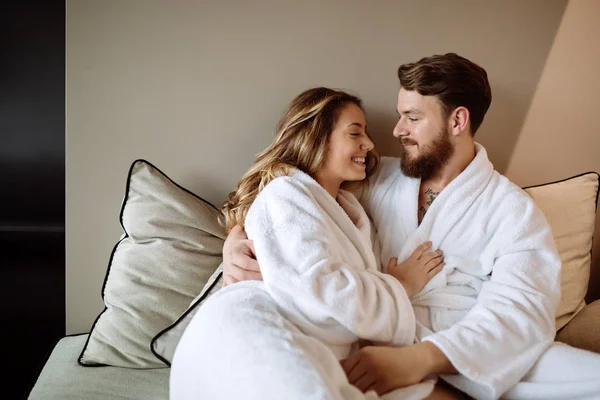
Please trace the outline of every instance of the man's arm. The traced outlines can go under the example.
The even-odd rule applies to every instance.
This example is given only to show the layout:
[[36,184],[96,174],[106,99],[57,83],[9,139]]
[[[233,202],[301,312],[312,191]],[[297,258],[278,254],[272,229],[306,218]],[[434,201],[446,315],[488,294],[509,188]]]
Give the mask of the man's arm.
[[394,389],[419,383],[431,375],[442,374],[455,374],[457,371],[442,351],[434,344],[430,342],[421,342],[410,346],[400,347],[388,347],[384,346],[372,347],[366,347],[341,362],[343,368],[350,382],[364,392],[372,389],[381,395]]
[[[357,359],[372,358],[368,364],[371,370],[380,371],[386,380],[392,383],[388,390],[411,384],[432,373],[453,374],[444,377],[453,385],[474,397],[498,397],[521,379],[553,340],[555,332],[554,325],[554,315],[560,296],[560,260],[554,244],[550,228],[540,210],[532,202],[513,196],[503,199],[503,209],[498,211],[502,221],[493,232],[496,251],[493,260],[493,273],[490,280],[484,283],[474,307],[465,317],[449,328],[424,338],[422,343],[399,349],[383,348],[379,351],[366,348],[359,353],[369,351],[373,354],[360,354]],[[347,368],[351,369],[358,363],[355,359]],[[386,365],[390,369],[376,368],[378,364]],[[422,360],[418,366],[414,365],[415,360]]]
[[456,369],[452,364],[448,358],[436,345],[428,341],[427,341],[412,345],[419,348],[419,352],[423,354],[423,358],[426,362],[425,376],[433,374],[455,374],[459,372]]
[[224,281],[223,286],[241,281],[252,280],[262,280],[260,268],[255,256],[252,240],[248,240],[246,233],[238,224],[229,233],[225,241],[223,249],[223,275]]
[[551,344],[555,335],[555,314],[560,298],[560,278],[561,262],[555,246],[550,227],[541,211],[532,201],[516,192],[504,198],[495,218],[500,219],[489,240],[495,245],[491,279],[483,283],[475,305],[466,316],[449,328],[424,338],[438,347],[461,374],[448,378],[450,383],[474,397],[499,397],[522,378]]

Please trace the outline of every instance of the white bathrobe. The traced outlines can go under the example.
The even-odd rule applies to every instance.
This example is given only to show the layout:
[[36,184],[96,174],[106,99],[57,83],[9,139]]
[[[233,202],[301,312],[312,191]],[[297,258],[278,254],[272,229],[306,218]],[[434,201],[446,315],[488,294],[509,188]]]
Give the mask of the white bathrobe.
[[[248,211],[245,228],[249,239],[253,241],[264,282],[243,282],[225,287],[207,300],[194,316],[179,342],[173,360],[170,383],[170,399],[374,399],[378,397],[374,391],[364,394],[349,383],[339,363],[340,359],[347,357],[359,338],[394,346],[413,344],[415,339],[415,318],[411,303],[402,286],[395,278],[380,271],[380,263],[372,248],[372,238],[376,238],[371,222],[358,201],[351,193],[341,190],[336,200],[310,176],[298,170],[292,170],[290,176],[277,177],[261,191]],[[429,382],[390,394],[386,398],[419,399],[430,393],[434,382]]]
[[371,237],[371,223],[363,208],[353,194],[340,189],[337,202],[329,193],[307,174],[295,169],[292,176],[279,177],[270,182],[257,197],[248,212],[245,227],[249,239],[253,241],[266,289],[289,319],[304,332],[325,342],[340,359],[347,357],[351,345],[360,338],[395,345],[413,344],[415,334],[415,319],[411,304],[402,286],[395,278],[380,271],[380,264],[373,251]]
[[[444,376],[445,380],[478,399],[498,398],[526,375],[544,352],[552,346],[555,333],[555,312],[560,299],[561,262],[554,243],[551,230],[542,212],[525,192],[494,170],[483,147],[477,144],[475,160],[442,191],[429,208],[420,225],[417,219],[420,180],[403,176],[399,159],[382,157],[381,169],[371,180],[370,188],[362,200],[377,229],[382,249],[382,260],[396,255],[400,262],[410,256],[417,246],[428,240],[444,252],[446,266],[413,300],[417,324],[417,339],[431,341],[444,352],[460,374]],[[515,388],[505,395],[526,398],[550,398],[538,386],[531,384]],[[585,398],[596,390],[600,399],[600,362],[587,366],[597,368],[596,382],[591,382],[589,372],[584,373],[587,383],[580,387]],[[576,358],[595,359],[594,355],[570,352]],[[568,398],[577,398],[574,391]]]

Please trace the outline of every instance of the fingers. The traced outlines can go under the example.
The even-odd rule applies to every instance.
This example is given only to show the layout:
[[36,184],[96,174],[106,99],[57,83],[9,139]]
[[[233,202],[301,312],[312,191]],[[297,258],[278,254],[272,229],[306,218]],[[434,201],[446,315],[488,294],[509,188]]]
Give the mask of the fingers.
[[438,249],[439,250],[431,251],[427,252],[421,256],[420,260],[424,266],[432,262],[436,265],[434,265],[430,266],[430,269],[438,265],[441,261],[439,260],[443,257],[443,253],[442,251]]
[[234,264],[229,268],[225,274],[225,277],[229,277],[233,284],[234,283],[239,281],[254,280],[263,280],[262,275],[260,272],[251,271],[240,267]]
[[232,264],[246,271],[255,272],[260,272],[260,268],[257,260],[249,255],[248,253],[251,249],[245,246],[242,252],[233,252],[231,260]]
[[427,275],[429,279],[431,279],[440,272],[441,272],[443,268],[445,265],[446,264],[442,262],[441,264],[429,271]]
[[378,382],[376,381],[372,386],[367,389],[369,390],[373,390],[380,396],[381,396],[390,390],[388,389],[386,389],[384,385],[380,382]]
[[250,257],[242,253],[234,252],[231,257],[230,264],[224,263],[223,274],[224,272],[224,284],[231,284],[241,281],[252,280],[263,280],[259,265],[256,259]]
[[246,243],[250,252],[251,253],[247,255],[249,255],[253,258],[256,259],[256,253],[254,247],[254,242],[250,240],[247,240]]
[[445,262],[443,261],[445,261],[443,256],[439,256],[432,259],[427,263],[425,264],[426,270],[430,271],[442,264]]
[[420,259],[423,254],[429,249],[430,249],[432,245],[432,241],[428,241],[416,248],[411,257],[415,257],[416,259]]
[[347,376],[348,376],[348,381],[352,384],[356,386],[357,386],[357,382],[358,382],[366,375],[368,371],[363,363],[358,363],[350,372]]
[[376,381],[374,374],[370,374],[365,371],[365,374],[361,377],[355,381],[350,381],[351,383],[364,393],[365,392],[373,386],[375,385]]
[[342,367],[347,377],[359,363],[360,360],[359,353],[355,353],[355,354],[346,359],[340,361]]
[[235,277],[228,275],[224,273],[223,276],[223,284],[222,286],[224,287],[231,284],[239,282]]
[[386,271],[388,271],[395,267],[396,266],[398,261],[397,257],[391,257],[388,263]]

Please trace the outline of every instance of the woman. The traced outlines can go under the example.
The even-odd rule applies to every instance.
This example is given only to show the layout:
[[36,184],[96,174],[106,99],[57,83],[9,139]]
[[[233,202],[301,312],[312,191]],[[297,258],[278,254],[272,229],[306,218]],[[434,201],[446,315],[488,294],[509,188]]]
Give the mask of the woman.
[[430,243],[423,244],[404,264],[397,265],[394,258],[388,263],[386,273],[380,272],[378,251],[373,252],[373,241],[376,237],[366,213],[350,190],[360,190],[377,168],[378,158],[367,132],[361,99],[346,93],[326,88],[315,88],[303,92],[290,103],[279,123],[275,140],[256,160],[223,207],[227,232],[235,225],[242,225],[253,243],[264,281],[241,282],[224,288],[208,300],[196,314],[182,337],[175,354],[171,374],[171,398],[274,398],[299,399],[322,398],[332,399],[377,398],[375,391],[364,394],[349,384],[337,360],[345,358],[359,339],[399,346],[414,343],[415,321],[410,300],[443,266],[441,253],[428,251]]

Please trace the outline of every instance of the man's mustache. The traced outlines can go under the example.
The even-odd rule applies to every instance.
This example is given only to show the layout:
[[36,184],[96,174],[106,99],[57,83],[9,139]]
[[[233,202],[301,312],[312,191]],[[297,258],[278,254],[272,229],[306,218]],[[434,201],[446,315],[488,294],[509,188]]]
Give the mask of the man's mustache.
[[403,138],[401,139],[400,140],[402,145],[417,145],[417,142],[415,140],[408,138]]

